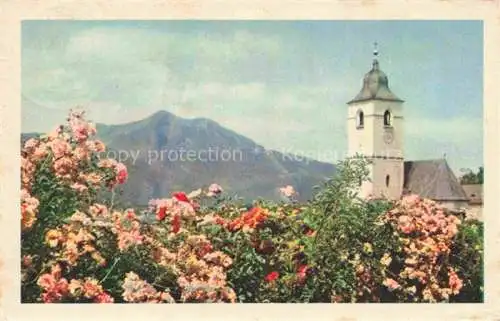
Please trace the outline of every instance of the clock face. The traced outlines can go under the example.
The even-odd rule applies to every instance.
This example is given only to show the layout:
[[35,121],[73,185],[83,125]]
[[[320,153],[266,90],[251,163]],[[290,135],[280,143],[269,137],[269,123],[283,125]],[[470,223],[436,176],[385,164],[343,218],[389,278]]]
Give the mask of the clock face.
[[394,139],[394,137],[392,133],[393,132],[387,132],[385,133],[384,134],[384,141],[388,144],[392,143]]

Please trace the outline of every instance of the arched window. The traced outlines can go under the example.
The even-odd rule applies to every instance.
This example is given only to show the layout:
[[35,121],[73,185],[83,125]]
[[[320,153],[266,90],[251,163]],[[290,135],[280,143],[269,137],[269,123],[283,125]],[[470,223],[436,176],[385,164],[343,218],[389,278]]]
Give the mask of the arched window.
[[356,123],[357,128],[359,129],[364,127],[364,114],[362,110],[358,110],[357,114]]
[[386,110],[384,114],[384,126],[388,126],[388,127],[392,126],[392,116],[390,111],[388,110]]
[[385,183],[386,181],[386,187],[389,187],[390,181],[390,176],[388,175],[386,175]]

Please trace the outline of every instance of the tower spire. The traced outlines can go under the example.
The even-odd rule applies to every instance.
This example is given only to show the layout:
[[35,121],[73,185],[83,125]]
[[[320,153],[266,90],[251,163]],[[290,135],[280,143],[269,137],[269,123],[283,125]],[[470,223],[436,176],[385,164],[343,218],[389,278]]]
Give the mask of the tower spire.
[[378,47],[378,43],[376,42],[374,42],[373,57],[373,68],[374,70],[378,70],[379,68],[379,64],[377,58],[379,54]]
[[378,42],[373,42],[373,50],[372,54],[373,60],[372,68],[366,73],[363,79],[363,86],[361,90],[356,97],[347,103],[350,104],[367,100],[374,100],[397,101],[401,102],[403,101],[393,94],[389,88],[388,79],[387,75],[381,70],[379,65],[378,56],[380,55],[378,46],[379,46]]

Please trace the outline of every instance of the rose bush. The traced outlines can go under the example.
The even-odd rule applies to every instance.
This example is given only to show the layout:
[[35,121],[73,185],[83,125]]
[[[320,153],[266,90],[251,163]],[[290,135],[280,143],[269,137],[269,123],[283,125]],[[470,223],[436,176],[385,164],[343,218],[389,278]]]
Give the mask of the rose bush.
[[384,200],[360,200],[354,191],[367,176],[365,161],[350,159],[339,164],[337,175],[318,188],[313,200],[303,204],[296,201],[293,186],[286,186],[280,190],[288,201],[279,203],[257,200],[250,206],[224,195],[223,187],[214,184],[187,194],[179,191],[163,199],[151,200],[148,208],[141,210],[115,208],[114,196],[116,187],[127,182],[127,167],[103,156],[105,145],[95,138],[96,130],[79,112],[71,112],[66,125],[59,127],[48,135],[26,141],[21,152],[21,239],[22,302],[168,303],[201,302],[483,302],[483,256],[482,223],[474,220],[461,220],[432,201],[409,195],[396,202]]

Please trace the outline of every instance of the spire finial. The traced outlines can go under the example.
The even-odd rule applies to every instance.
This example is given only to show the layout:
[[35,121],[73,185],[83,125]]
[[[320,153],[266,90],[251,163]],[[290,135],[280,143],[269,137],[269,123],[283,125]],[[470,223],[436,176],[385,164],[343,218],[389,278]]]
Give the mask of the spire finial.
[[378,70],[379,68],[379,64],[377,59],[378,53],[379,55],[378,47],[378,43],[376,42],[374,42],[374,47],[373,54],[374,58],[373,59],[373,70]]

